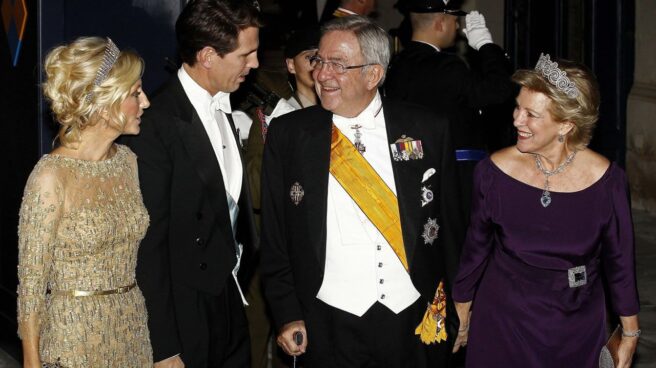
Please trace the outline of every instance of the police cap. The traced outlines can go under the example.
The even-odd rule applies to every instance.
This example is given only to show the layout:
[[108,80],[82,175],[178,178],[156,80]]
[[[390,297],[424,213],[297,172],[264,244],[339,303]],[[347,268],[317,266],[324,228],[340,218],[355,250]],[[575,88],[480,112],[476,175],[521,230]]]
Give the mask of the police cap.
[[457,16],[465,16],[467,13],[460,9],[462,1],[456,0],[399,0],[398,7],[401,11],[419,13],[434,13],[441,12]]

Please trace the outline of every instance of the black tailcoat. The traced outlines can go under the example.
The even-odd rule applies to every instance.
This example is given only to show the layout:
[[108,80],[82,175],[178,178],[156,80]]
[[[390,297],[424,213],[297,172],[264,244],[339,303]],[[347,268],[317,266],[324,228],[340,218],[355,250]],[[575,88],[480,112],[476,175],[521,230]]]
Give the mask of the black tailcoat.
[[[182,351],[179,331],[190,327],[176,322],[176,317],[184,314],[186,319],[198,311],[186,310],[184,302],[176,298],[174,284],[181,284],[209,295],[220,295],[232,279],[231,272],[236,262],[236,253],[224,184],[219,164],[201,120],[187,96],[178,78],[174,76],[153,99],[151,107],[144,114],[139,135],[124,140],[138,156],[139,176],[145,204],[151,219],[151,224],[139,248],[137,271],[137,281],[144,295],[149,316],[148,320],[155,361],[167,358]],[[257,240],[252,215],[247,173],[244,169],[241,194],[238,202],[239,210],[236,239],[247,248],[257,246]],[[233,132],[236,136],[234,125],[229,115]]]
[[[332,113],[317,105],[287,114],[274,120],[268,130],[262,168],[262,227],[261,272],[269,305],[278,328],[291,321],[302,320],[318,300],[316,296],[323,279],[326,251],[326,224],[332,117]],[[423,141],[424,159],[404,161],[392,161],[404,242],[412,281],[426,303],[432,302],[439,281],[444,278],[447,284],[447,292],[455,274],[464,230],[454,169],[455,160],[446,119],[422,108],[383,99],[383,108],[389,144],[404,136]],[[422,235],[428,219],[436,219],[440,227],[438,239],[431,244],[426,243]],[[290,189],[297,181],[305,192],[299,204],[294,204],[290,196]],[[435,200],[422,207],[421,197],[423,185],[433,191]],[[431,167],[437,172],[422,184],[422,175]],[[458,325],[454,313],[449,313],[447,319],[451,322],[450,327]],[[451,329],[450,336],[456,336]]]

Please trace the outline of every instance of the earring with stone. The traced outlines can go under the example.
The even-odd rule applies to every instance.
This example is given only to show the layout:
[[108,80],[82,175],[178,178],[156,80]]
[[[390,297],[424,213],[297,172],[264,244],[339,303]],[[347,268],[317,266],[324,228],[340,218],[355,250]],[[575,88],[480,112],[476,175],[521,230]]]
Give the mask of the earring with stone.
[[558,138],[558,142],[563,143],[565,139],[564,140],[564,136],[563,134],[559,134]]

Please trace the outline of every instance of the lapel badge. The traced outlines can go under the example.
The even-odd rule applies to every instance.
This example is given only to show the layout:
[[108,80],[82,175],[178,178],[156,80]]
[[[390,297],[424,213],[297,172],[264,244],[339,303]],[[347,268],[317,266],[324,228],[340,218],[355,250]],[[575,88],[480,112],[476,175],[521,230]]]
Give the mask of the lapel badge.
[[434,168],[430,168],[424,172],[421,183],[423,183],[426,181],[436,173],[436,171]]
[[421,203],[422,207],[423,207],[433,201],[434,197],[433,191],[429,189],[425,186],[422,186],[421,191]]
[[298,206],[298,205],[301,201],[304,195],[304,191],[301,185],[297,182],[296,182],[291,186],[290,191],[290,197],[293,203]]
[[428,244],[432,245],[434,240],[437,239],[440,226],[437,223],[436,219],[428,218],[427,224],[424,224],[424,230],[422,236],[424,240],[424,244]]
[[397,139],[394,143],[390,145],[391,150],[394,161],[404,161],[422,159],[424,154],[421,140],[414,140],[413,138],[402,135],[401,138]]

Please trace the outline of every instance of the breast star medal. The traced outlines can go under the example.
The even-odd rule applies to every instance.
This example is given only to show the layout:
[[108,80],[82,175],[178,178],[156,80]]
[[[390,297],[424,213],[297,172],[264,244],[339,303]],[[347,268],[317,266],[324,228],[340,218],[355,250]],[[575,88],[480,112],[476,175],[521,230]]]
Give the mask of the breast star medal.
[[427,224],[424,224],[424,230],[422,234],[423,239],[425,244],[433,244],[434,240],[438,238],[439,225],[437,223],[436,219],[428,218]]

